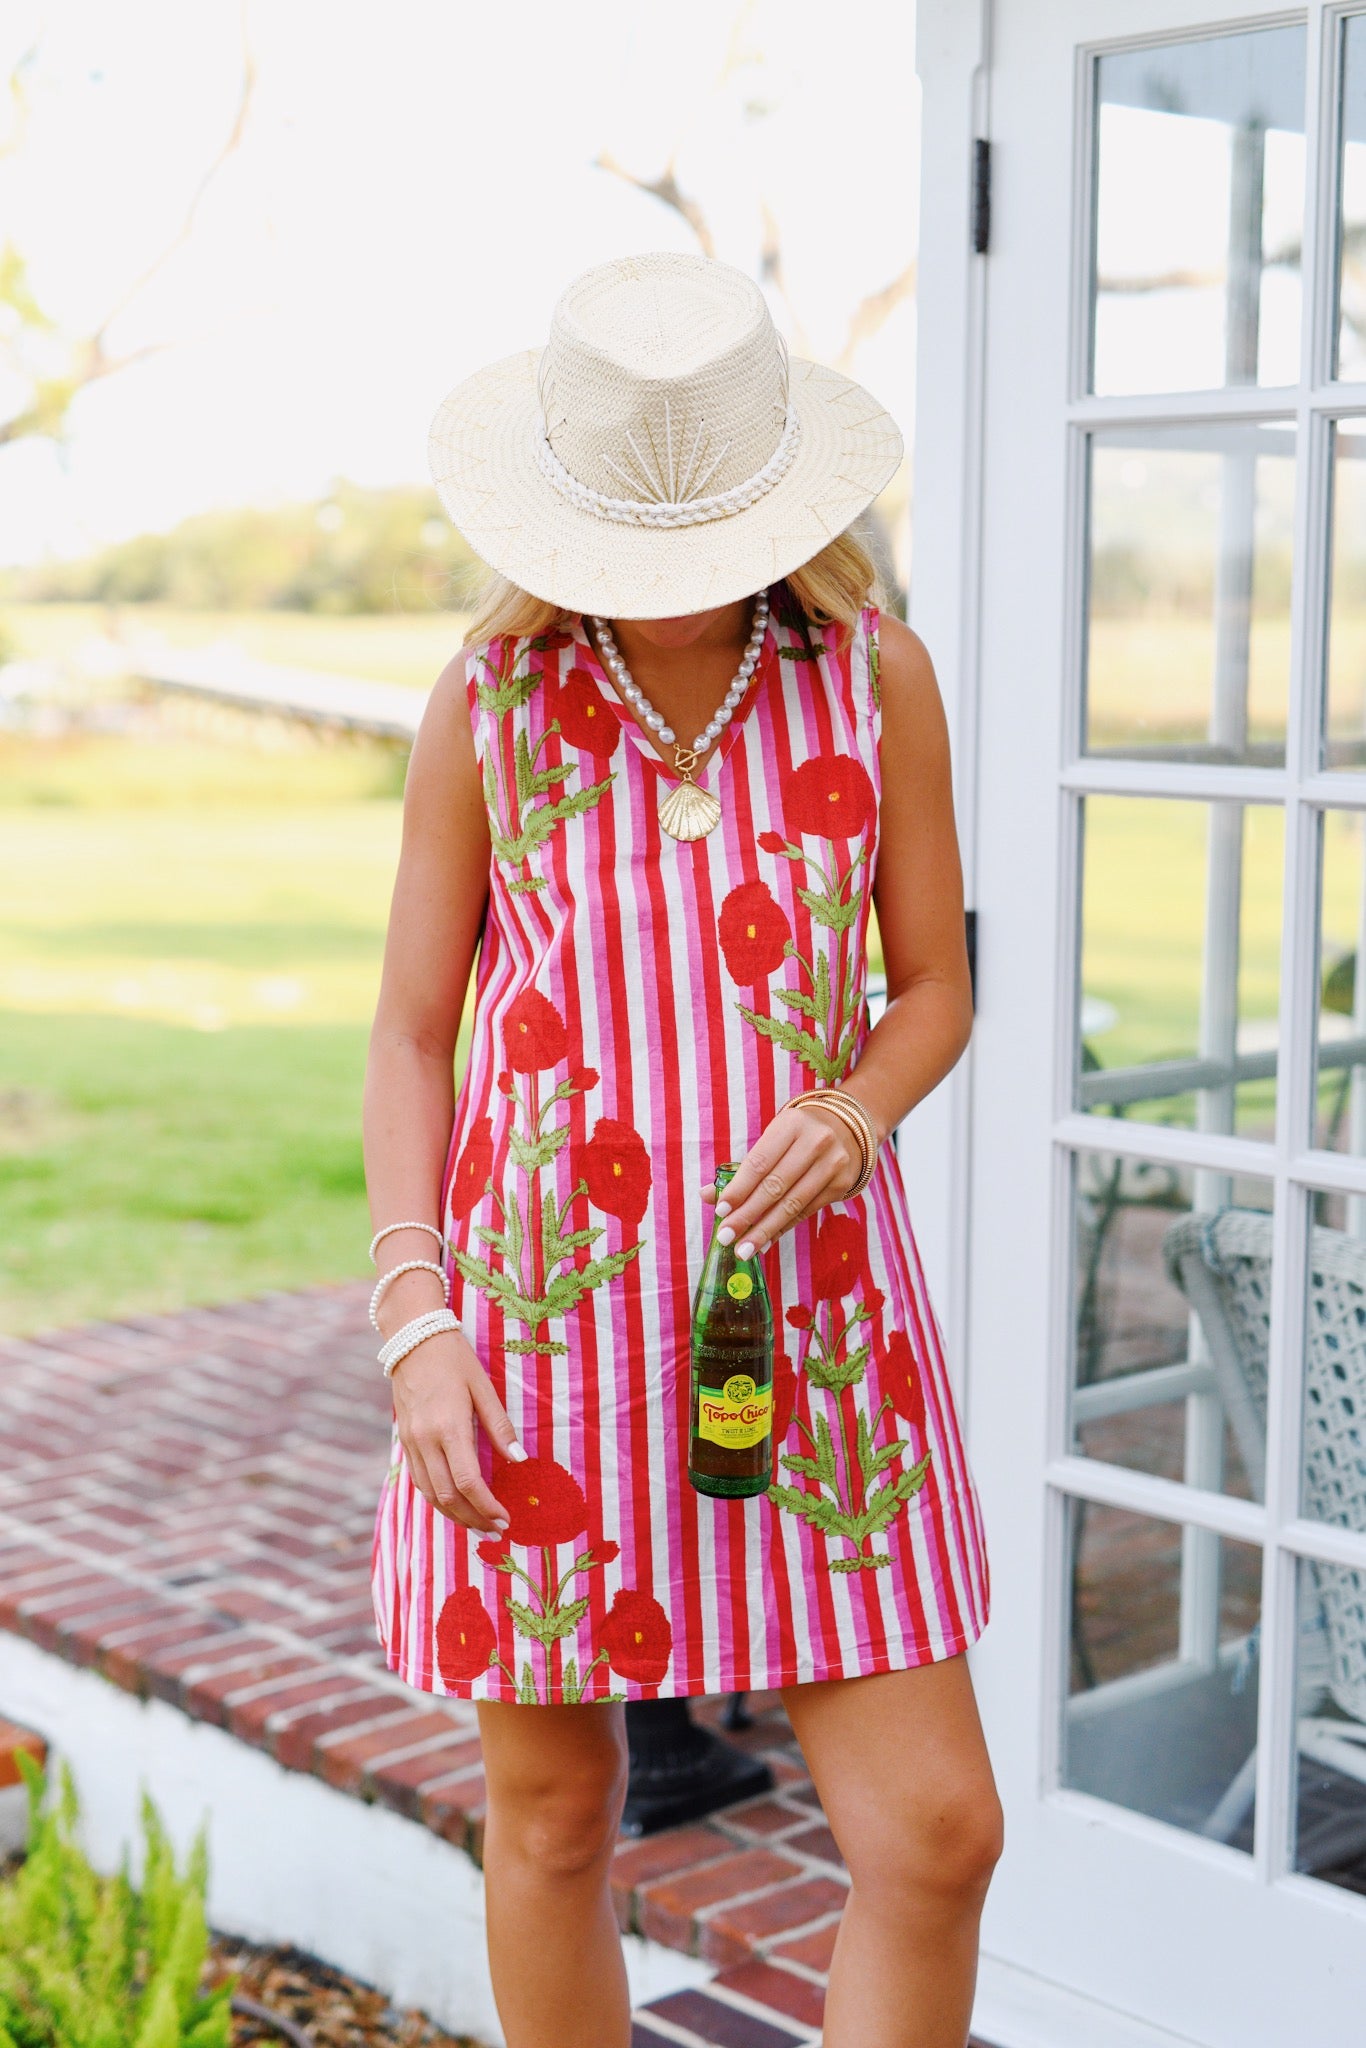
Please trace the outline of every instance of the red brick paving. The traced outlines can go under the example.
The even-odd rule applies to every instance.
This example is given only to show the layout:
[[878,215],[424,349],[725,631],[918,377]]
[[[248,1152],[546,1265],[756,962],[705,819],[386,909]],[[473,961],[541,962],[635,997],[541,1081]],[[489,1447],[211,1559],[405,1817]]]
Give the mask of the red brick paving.
[[[392,1807],[478,1857],[482,1846],[484,1787],[474,1710],[466,1703],[417,1694],[386,1671],[374,1634],[367,1581],[374,1508],[388,1458],[390,1403],[364,1310],[370,1283],[360,1282],[0,1341],[0,1429],[8,1454],[0,1471],[0,1625],[140,1696],[156,1696],[348,1794]],[[716,1961],[721,1973],[703,1990],[659,2001],[636,2022],[639,2048],[685,2039],[719,2048],[791,2048],[814,2037],[844,1888],[837,1852],[778,1701],[761,1695],[750,1702],[756,1723],[739,1739],[771,1762],[778,1791],[706,1822],[618,1846],[613,1889],[620,1924]],[[669,2023],[668,2035],[650,2026],[651,2011]]]

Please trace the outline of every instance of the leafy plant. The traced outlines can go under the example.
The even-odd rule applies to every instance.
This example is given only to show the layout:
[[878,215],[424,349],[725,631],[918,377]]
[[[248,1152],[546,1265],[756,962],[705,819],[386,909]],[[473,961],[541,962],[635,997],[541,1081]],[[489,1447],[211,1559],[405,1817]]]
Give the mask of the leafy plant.
[[28,1856],[16,1875],[0,1887],[0,2048],[229,2048],[233,1979],[204,1995],[199,1987],[208,1945],[205,1909],[208,1845],[201,1829],[182,1873],[177,1871],[173,1849],[149,1795],[142,1796],[142,1823],[146,1849],[142,1887],[135,1890],[125,1866],[112,1878],[97,1874],[76,1842],[78,1803],[70,1768],[63,1764],[57,1798],[44,1808],[46,1775],[30,1757],[17,1758],[27,1786],[30,1829]]

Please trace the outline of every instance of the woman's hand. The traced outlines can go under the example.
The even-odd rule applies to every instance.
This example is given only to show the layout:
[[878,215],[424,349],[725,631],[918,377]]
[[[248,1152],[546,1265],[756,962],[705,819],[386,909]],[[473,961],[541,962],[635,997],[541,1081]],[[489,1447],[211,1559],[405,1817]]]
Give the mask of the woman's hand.
[[516,1462],[526,1458],[509,1418],[472,1346],[461,1331],[444,1331],[427,1339],[396,1365],[392,1378],[398,1434],[415,1488],[439,1512],[482,1535],[507,1528],[508,1515],[481,1475],[476,1448],[476,1417],[498,1453]]
[[719,1200],[714,1186],[703,1189],[703,1199],[715,1203],[726,1220],[719,1234],[724,1243],[735,1243],[738,1255],[747,1258],[767,1248],[786,1229],[828,1203],[841,1200],[859,1176],[863,1160],[855,1135],[837,1114],[811,1106],[786,1106],[776,1114],[739,1166]]

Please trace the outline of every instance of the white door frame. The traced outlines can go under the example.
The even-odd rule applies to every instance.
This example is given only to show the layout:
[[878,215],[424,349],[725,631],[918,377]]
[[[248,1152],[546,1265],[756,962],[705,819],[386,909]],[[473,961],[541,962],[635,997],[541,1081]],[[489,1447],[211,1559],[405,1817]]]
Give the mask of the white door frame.
[[[1366,1163],[1307,1151],[1281,1108],[1275,1144],[1148,1128],[1118,1148],[1173,1163],[1263,1172],[1277,1183],[1272,1369],[1281,1394],[1271,1419],[1264,1506],[1069,1456],[1065,1391],[1051,1362],[1065,1353],[1071,1306],[1062,1247],[1071,1224],[1063,1164],[1070,1148],[1116,1150],[1114,1127],[1073,1113],[1071,933],[1077,912],[1076,824],[1080,792],[1266,796],[1287,805],[1280,1097],[1305,1095],[1315,1026],[1303,997],[1318,975],[1312,897],[1319,806],[1366,808],[1366,775],[1317,773],[1318,622],[1305,569],[1324,546],[1321,513],[1329,410],[1366,410],[1366,388],[1321,385],[1335,169],[1327,139],[1307,166],[1305,235],[1303,380],[1288,403],[1254,387],[1153,403],[1087,399],[1079,387],[1088,282],[1077,258],[1089,177],[1085,49],[1250,24],[1308,20],[1308,134],[1314,135],[1336,23],[1362,0],[1317,0],[1296,10],[1247,3],[1222,17],[1185,0],[920,1],[917,49],[925,111],[912,618],[935,656],[953,730],[968,900],[980,917],[979,1011],[973,1049],[952,1080],[914,1118],[906,1165],[925,1233],[952,1349],[962,1364],[970,1452],[984,1500],[993,1579],[993,1619],[972,1663],[1008,1815],[1008,1848],[988,1904],[983,1945],[994,1966],[1032,1975],[1210,2048],[1353,2038],[1366,1996],[1366,1901],[1289,1871],[1295,1565],[1302,1554],[1366,1564],[1366,1540],[1298,1519],[1300,1322],[1310,1187],[1366,1192]],[[1146,419],[1294,417],[1298,450],[1293,711],[1283,772],[1078,758],[1069,688],[1079,673],[1080,453],[1085,428],[1128,414]],[[1070,1496],[1166,1517],[1264,1546],[1257,1850],[1253,1858],[1057,1785],[1064,1676],[1060,1637],[1065,1505]],[[995,173],[991,254],[969,252],[969,170],[973,136],[990,135]]]

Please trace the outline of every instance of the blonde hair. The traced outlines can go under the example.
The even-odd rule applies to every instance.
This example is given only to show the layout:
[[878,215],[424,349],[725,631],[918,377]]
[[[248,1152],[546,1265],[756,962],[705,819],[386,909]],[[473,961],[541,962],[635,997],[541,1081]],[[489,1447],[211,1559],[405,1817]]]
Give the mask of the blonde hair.
[[[851,531],[844,532],[782,580],[792,606],[801,617],[817,625],[836,623],[851,631],[865,605],[884,601],[874,560]],[[473,612],[467,627],[466,638],[469,646],[482,646],[498,636],[521,638],[563,628],[574,614],[548,601],[535,597],[496,571],[489,570],[475,591]]]

